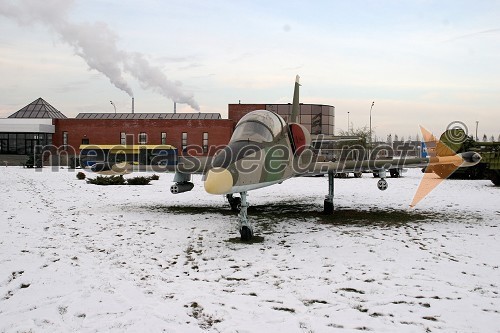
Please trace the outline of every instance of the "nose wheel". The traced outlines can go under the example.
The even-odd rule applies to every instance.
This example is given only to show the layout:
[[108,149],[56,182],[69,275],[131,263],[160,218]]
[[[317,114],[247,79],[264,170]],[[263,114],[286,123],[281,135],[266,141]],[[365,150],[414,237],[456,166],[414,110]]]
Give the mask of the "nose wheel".
[[249,241],[251,240],[253,236],[253,232],[252,231],[249,227],[245,226],[242,226],[240,230],[241,240],[244,241]]
[[386,180],[385,181],[386,175],[386,170],[384,169],[382,170],[377,170],[378,175],[379,173],[380,179],[377,183],[377,186],[379,190],[384,191],[388,188],[388,184]]
[[382,191],[386,190],[388,188],[388,184],[386,180],[384,179],[380,179],[377,184],[378,189]]
[[240,205],[239,213],[238,218],[239,216],[239,229],[242,242],[243,241],[250,241],[253,236],[253,228],[247,216],[247,210],[249,205],[247,201],[247,192],[240,192],[240,202],[239,207]]
[[328,178],[329,188],[328,195],[325,196],[324,203],[324,213],[329,215],[333,214],[334,210],[334,205],[333,201],[334,197],[334,174],[330,172],[328,174]]

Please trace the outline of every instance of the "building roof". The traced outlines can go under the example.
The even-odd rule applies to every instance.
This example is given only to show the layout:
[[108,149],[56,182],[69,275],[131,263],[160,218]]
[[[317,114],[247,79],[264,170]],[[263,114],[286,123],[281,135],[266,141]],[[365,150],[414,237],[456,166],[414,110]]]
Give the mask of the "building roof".
[[76,118],[77,119],[141,119],[155,119],[178,120],[198,120],[217,119],[221,119],[221,115],[218,113],[151,113],[79,113]]
[[104,145],[86,144],[84,145],[80,145],[79,150],[109,150],[110,153],[125,153],[129,152],[136,153],[142,149],[159,151],[164,150],[175,150],[176,148],[171,145],[147,145],[143,144],[131,145]]
[[13,114],[7,118],[48,118],[55,119],[68,118],[58,110],[41,98],[38,99],[29,104]]

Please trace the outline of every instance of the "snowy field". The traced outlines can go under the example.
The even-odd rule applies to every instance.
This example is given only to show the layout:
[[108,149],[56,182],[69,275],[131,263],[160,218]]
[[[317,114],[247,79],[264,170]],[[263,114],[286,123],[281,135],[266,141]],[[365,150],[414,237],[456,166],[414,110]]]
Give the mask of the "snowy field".
[[380,332],[500,332],[500,190],[487,181],[446,180],[413,210],[407,209],[423,173],[412,169],[400,179],[388,179],[389,189],[383,193],[376,189],[376,180],[366,174],[360,179],[337,179],[335,185],[335,215],[321,215],[323,200],[328,188],[326,177],[299,178],[249,193],[249,215],[255,224],[257,243],[245,244],[238,241],[237,218],[229,209],[223,197],[205,194],[200,177],[196,176],[194,191],[173,196],[169,190],[173,174],[163,174],[149,186],[96,186],[77,180],[73,171],[44,168],[42,172],[14,167],[1,167],[0,172],[0,331],[5,332],[318,332],[357,332],[361,330]]

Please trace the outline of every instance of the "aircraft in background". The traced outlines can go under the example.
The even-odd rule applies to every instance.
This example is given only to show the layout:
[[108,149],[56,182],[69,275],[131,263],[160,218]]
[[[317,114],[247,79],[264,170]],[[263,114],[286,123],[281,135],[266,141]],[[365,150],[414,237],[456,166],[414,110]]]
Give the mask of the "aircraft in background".
[[[189,191],[195,186],[191,181],[191,173],[204,173],[204,187],[207,193],[226,196],[233,210],[239,210],[239,229],[242,241],[249,241],[253,235],[253,228],[248,218],[247,211],[248,207],[247,192],[253,190],[281,183],[290,178],[299,176],[328,174],[328,193],[324,200],[324,212],[333,214],[334,178],[335,173],[360,172],[368,170],[377,171],[380,176],[377,185],[380,190],[387,190],[386,170],[397,167],[422,167],[430,165],[450,165],[454,168],[472,166],[478,163],[481,158],[479,154],[472,152],[457,154],[450,150],[440,156],[433,156],[425,158],[377,159],[363,156],[357,160],[317,162],[311,149],[311,136],[308,130],[297,122],[299,111],[299,77],[297,75],[294,88],[292,112],[288,123],[277,113],[267,110],[258,110],[250,112],[240,119],[227,146],[221,150],[207,163],[201,163],[194,158],[182,158],[177,165],[171,192],[175,194]],[[237,192],[241,197],[233,197]]]

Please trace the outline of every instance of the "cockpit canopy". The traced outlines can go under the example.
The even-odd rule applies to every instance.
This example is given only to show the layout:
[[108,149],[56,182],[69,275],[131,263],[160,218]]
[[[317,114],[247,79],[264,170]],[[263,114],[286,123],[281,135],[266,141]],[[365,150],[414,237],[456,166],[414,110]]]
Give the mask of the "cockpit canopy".
[[243,141],[247,141],[259,143],[269,142],[273,142],[274,139],[283,129],[285,122],[282,117],[273,112],[265,110],[257,110],[249,113],[240,119],[231,138],[230,142]]

